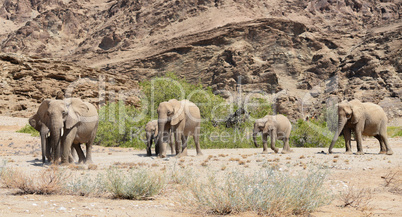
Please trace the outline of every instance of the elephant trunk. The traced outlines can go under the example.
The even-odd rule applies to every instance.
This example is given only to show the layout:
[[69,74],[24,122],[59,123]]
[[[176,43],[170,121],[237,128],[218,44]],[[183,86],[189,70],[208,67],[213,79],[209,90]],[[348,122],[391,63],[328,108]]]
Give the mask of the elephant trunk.
[[253,140],[255,147],[257,147],[258,149],[259,146],[256,140],[257,139],[257,135],[259,131],[258,127],[254,127],[253,134]]
[[63,124],[61,116],[59,119],[57,118],[52,117],[52,123],[50,129],[50,133],[51,133],[50,137],[51,141],[51,149],[53,157],[52,161],[55,163],[59,160],[60,156],[61,144],[61,139],[63,132]]
[[271,149],[274,150],[275,153],[279,152],[278,151],[275,146],[276,139],[276,135],[277,136],[275,131],[272,129],[270,130],[269,130],[271,142]]
[[330,145],[328,152],[331,153],[332,153],[333,146],[334,146],[337,140],[345,125],[347,121],[347,118],[339,118],[338,122],[338,126],[337,131],[334,136]]
[[157,156],[161,157],[162,158],[166,157],[166,149],[164,145],[164,137],[166,136],[165,129],[165,122],[158,122],[158,131],[156,152]]

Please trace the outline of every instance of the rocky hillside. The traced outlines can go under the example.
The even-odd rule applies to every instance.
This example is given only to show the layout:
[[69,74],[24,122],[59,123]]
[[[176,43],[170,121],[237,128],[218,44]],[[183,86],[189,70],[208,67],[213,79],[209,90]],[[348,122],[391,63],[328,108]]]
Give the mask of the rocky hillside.
[[[242,92],[260,92],[275,100],[277,112],[289,114],[294,119],[321,112],[329,97],[336,96],[339,100],[356,98],[381,104],[388,112],[390,119],[398,120],[402,116],[401,105],[402,83],[402,33],[402,1],[398,0],[314,0],[310,1],[292,0],[275,0],[271,1],[253,0],[195,0],[177,1],[155,0],[146,1],[136,0],[91,0],[57,1],[0,0],[0,26],[5,31],[0,31],[1,51],[7,53],[15,53],[38,58],[51,58],[79,67],[83,65],[95,68],[94,73],[106,73],[111,76],[123,76],[139,81],[172,71],[194,83],[201,82],[226,96],[231,92],[237,92],[240,84]],[[13,94],[23,98],[23,94],[14,91]],[[11,74],[6,69],[2,74]]]
[[49,98],[63,99],[66,96],[70,96],[83,98],[95,104],[103,103],[106,101],[114,101],[121,95],[126,96],[126,103],[136,105],[139,101],[137,92],[138,86],[136,81],[124,75],[114,75],[102,70],[96,70],[92,68],[80,66],[75,64],[61,61],[14,55],[0,54],[0,115],[9,115],[22,117],[26,117],[35,113],[39,105],[44,99]]

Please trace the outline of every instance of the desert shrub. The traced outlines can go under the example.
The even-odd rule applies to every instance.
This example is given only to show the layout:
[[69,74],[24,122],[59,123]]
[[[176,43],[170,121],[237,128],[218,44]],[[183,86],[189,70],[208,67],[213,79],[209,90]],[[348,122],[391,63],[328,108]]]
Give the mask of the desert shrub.
[[[328,147],[331,143],[334,135],[328,128],[326,122],[313,120],[309,121],[298,120],[297,123],[292,126],[292,131],[290,137],[290,144],[297,147]],[[336,148],[344,147],[344,139],[340,135],[335,145]]]
[[165,185],[165,180],[162,174],[155,173],[145,169],[135,170],[131,169],[126,173],[115,168],[110,168],[112,169],[107,170],[105,181],[105,187],[110,194],[111,194],[113,198],[142,200],[140,199],[149,199],[158,194],[159,194]]
[[387,128],[387,132],[388,136],[392,138],[397,137],[402,137],[402,127],[398,126],[391,126]]
[[64,180],[70,176],[66,172],[55,167],[53,167],[34,173],[29,174],[17,168],[13,168],[9,167],[2,170],[1,176],[1,180],[4,187],[8,188],[12,188],[19,189],[19,193],[24,194],[58,194],[63,192]]
[[318,170],[310,171],[307,173],[300,173],[296,175],[267,168],[258,172],[248,174],[241,171],[235,170],[225,173],[223,177],[218,178],[215,173],[210,173],[205,182],[199,179],[195,182],[191,182],[186,185],[186,191],[182,191],[182,201],[192,207],[197,207],[201,211],[205,211],[212,214],[227,214],[252,211],[258,214],[273,216],[305,215],[313,211],[317,208],[328,203],[330,198],[328,192],[324,189],[323,184],[327,174],[326,171]]
[[83,196],[101,196],[107,194],[107,189],[106,189],[104,184],[105,182],[105,178],[104,174],[99,173],[95,178],[88,176],[81,176],[73,178],[67,181],[64,187],[66,191],[65,192],[69,194]]
[[38,131],[30,125],[28,124],[24,126],[24,127],[17,131],[15,131],[19,133],[23,133],[32,134],[30,135],[36,137],[40,135],[39,131]]
[[344,191],[340,193],[339,198],[342,202],[342,207],[346,207],[349,206],[354,207],[360,209],[367,209],[368,206],[372,199],[372,192],[370,189],[362,188],[356,188],[352,186],[350,187],[349,187]]

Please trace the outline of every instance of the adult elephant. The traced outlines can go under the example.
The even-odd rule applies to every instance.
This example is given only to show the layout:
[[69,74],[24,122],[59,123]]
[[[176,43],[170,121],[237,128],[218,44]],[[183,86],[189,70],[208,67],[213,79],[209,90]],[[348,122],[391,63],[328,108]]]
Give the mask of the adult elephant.
[[[151,156],[152,154],[151,148],[153,143],[155,142],[155,152],[158,156],[157,145],[158,127],[158,120],[150,120],[145,126],[146,135],[147,145],[147,156]],[[171,150],[171,154],[175,154],[175,150],[173,146],[174,139],[173,132],[172,134],[170,130],[169,132],[170,134],[168,143],[169,143]]]
[[279,149],[275,147],[276,139],[280,139],[284,142],[282,153],[287,153],[291,152],[289,144],[289,139],[291,131],[292,126],[288,118],[283,115],[268,115],[260,119],[257,119],[254,124],[253,137],[254,144],[257,148],[259,146],[256,140],[256,135],[260,132],[262,132],[263,148],[263,153],[268,153],[267,142],[267,136],[269,135],[271,139],[271,149],[276,153],[278,153]]
[[[29,124],[33,127],[40,132],[41,140],[42,160],[44,164],[46,162],[45,157],[51,162],[55,163],[59,160],[61,143],[61,139],[63,135],[64,131],[64,123],[66,119],[68,111],[64,101],[60,100],[46,99],[40,105],[36,114],[29,118]],[[80,146],[74,146],[74,147],[78,153],[83,153]],[[74,157],[69,153],[69,160],[72,161]],[[82,154],[80,160],[83,160],[83,154]]]
[[91,103],[85,102],[78,98],[69,98],[64,100],[65,105],[67,108],[67,113],[63,115],[65,115],[65,133],[62,138],[62,147],[61,163],[68,163],[70,152],[72,146],[80,146],[80,144],[85,143],[86,145],[86,156],[83,155],[82,151],[78,153],[79,157],[79,163],[83,162],[87,164],[92,163],[92,146],[95,139],[97,129],[99,120],[98,115],[96,108]]
[[378,105],[371,103],[363,103],[356,99],[349,102],[345,101],[338,104],[338,129],[334,136],[329,148],[329,153],[332,153],[332,149],[342,131],[345,139],[346,153],[351,153],[351,131],[354,131],[357,144],[357,154],[364,154],[362,146],[362,135],[369,136],[373,136],[378,139],[380,146],[380,154],[385,154],[392,155],[393,153],[387,139],[387,117],[383,109]]
[[189,135],[193,135],[197,153],[197,155],[202,155],[199,142],[201,117],[199,108],[193,103],[188,100],[183,100],[179,101],[175,99],[168,100],[170,101],[160,103],[157,110],[158,114],[158,144],[157,142],[158,150],[158,156],[162,158],[166,157],[166,148],[163,142],[169,138],[169,132],[171,128],[175,137],[176,151],[176,155],[179,157],[187,155],[187,143]]

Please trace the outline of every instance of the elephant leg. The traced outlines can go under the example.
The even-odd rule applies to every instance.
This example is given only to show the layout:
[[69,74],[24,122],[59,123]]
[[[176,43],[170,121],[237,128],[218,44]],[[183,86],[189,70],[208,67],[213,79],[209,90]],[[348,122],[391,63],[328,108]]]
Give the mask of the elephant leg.
[[279,151],[279,149],[275,147],[276,139],[277,135],[276,132],[272,131],[271,132],[270,134],[271,138],[271,149],[276,153],[280,152]]
[[175,134],[176,151],[176,155],[180,155],[182,152],[182,132],[178,131],[176,131]]
[[393,153],[393,152],[389,144],[387,138],[387,136],[386,132],[380,135],[386,150],[386,154],[388,155],[392,155]]
[[193,136],[195,144],[197,155],[198,156],[204,155],[203,154],[201,150],[199,141],[200,135],[200,127],[196,127],[196,128],[195,132]]
[[374,137],[379,141],[380,145],[380,150],[379,154],[386,154],[386,150],[384,142],[381,137],[380,135],[375,135]]
[[152,154],[151,148],[153,139],[153,136],[149,135],[151,134],[147,132],[146,138],[147,140],[147,146],[146,150],[147,152],[147,156],[151,156]]
[[181,132],[182,133],[177,133],[175,136],[177,137],[176,140],[178,142],[179,150],[180,148],[180,153],[176,155],[178,157],[187,156],[187,136],[186,136]]
[[346,154],[352,154],[351,145],[351,129],[347,128],[344,128],[343,131],[343,133],[345,141]]
[[61,162],[62,164],[66,164],[69,163],[69,157],[71,153],[71,147],[76,134],[77,130],[75,127],[68,132],[68,134],[64,135],[61,144]]
[[171,132],[169,136],[169,143],[171,150],[171,154],[174,155],[175,153],[175,148],[173,144],[174,144],[174,134]]
[[362,146],[362,127],[356,127],[355,134],[357,145],[357,153],[355,154],[359,155],[363,155],[364,154]]
[[73,146],[72,151],[73,149],[74,148],[77,153],[78,157],[79,158],[78,163],[84,163],[85,161],[85,156],[82,150],[81,145],[80,143],[76,143],[78,144],[73,144]]
[[95,135],[96,134],[92,135],[90,139],[86,144],[86,151],[85,164],[91,164],[93,163],[92,158],[92,147],[95,139]]
[[292,150],[290,148],[289,143],[289,139],[288,137],[284,137],[283,140],[284,145],[283,148],[282,153],[284,154],[292,152]]
[[266,154],[268,153],[267,142],[267,138],[268,134],[264,133],[262,135],[263,148],[263,152],[261,153]]

